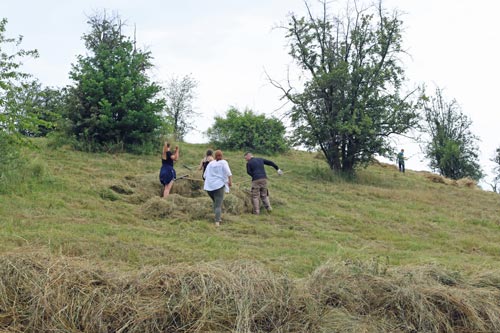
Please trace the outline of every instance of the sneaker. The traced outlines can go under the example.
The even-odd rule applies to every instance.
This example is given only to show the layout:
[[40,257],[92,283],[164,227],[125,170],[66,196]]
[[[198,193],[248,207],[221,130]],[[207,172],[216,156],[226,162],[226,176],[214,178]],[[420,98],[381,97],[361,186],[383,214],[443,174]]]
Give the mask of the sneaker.
[[272,208],[270,207],[266,209],[267,211],[267,213],[271,213],[272,212]]
[[215,222],[215,226],[218,227],[220,226],[220,222]]

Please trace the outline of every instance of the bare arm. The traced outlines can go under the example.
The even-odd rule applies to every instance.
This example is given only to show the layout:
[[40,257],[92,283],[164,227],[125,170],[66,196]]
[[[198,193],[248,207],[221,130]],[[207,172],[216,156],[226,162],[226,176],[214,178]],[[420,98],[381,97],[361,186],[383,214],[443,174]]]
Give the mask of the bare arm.
[[171,157],[173,161],[177,161],[179,157],[179,147],[177,146],[176,145],[174,153]]

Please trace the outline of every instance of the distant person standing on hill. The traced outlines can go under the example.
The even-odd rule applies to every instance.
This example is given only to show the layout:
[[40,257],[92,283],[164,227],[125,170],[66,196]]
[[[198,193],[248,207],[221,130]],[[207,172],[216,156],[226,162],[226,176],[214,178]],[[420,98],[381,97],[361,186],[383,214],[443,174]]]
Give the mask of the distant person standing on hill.
[[232,174],[227,161],[223,160],[223,155],[221,150],[215,150],[215,160],[207,164],[207,166],[203,176],[205,180],[204,185],[204,189],[213,201],[213,206],[215,217],[215,225],[219,226],[221,222],[223,198],[225,192],[229,192],[229,189],[232,185]]
[[277,171],[278,175],[282,175],[283,173],[281,169],[272,161],[261,158],[253,157],[252,153],[248,152],[244,156],[247,162],[246,169],[247,167],[247,174],[252,177],[252,186],[251,191],[253,210],[253,214],[259,215],[260,211],[260,202],[259,198],[261,199],[267,211],[271,213],[272,209],[269,198],[269,194],[267,186],[267,176],[264,167],[264,165],[272,166]]
[[205,156],[201,161],[198,170],[202,170],[202,178],[205,179],[204,177],[204,173],[208,164],[212,161],[214,160],[213,153],[214,152],[210,149],[208,149]]
[[397,154],[397,158],[399,169],[399,171],[404,173],[405,171],[405,164],[404,149],[400,149],[402,150]]
[[165,142],[163,149],[162,156],[162,166],[160,170],[159,178],[161,183],[164,187],[163,192],[163,198],[167,198],[173,185],[174,181],[176,177],[176,173],[174,167],[174,161],[177,161],[179,157],[179,148],[177,145],[173,154],[170,150],[170,143]]

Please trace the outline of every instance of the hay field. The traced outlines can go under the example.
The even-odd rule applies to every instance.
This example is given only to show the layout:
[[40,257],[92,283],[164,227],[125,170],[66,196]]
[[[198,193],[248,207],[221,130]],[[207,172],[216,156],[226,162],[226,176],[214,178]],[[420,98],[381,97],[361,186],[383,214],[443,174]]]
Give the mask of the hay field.
[[76,152],[67,147],[52,148],[46,140],[38,139],[24,153],[26,164],[0,181],[0,331],[11,332],[397,332],[500,332],[500,281],[498,267],[500,252],[500,195],[480,190],[468,180],[451,181],[427,172],[412,171],[410,159],[406,175],[399,174],[394,165],[374,164],[358,171],[356,179],[347,180],[333,176],[316,153],[295,151],[279,156],[268,156],[286,172],[281,178],[268,168],[273,214],[252,215],[243,152],[224,152],[234,174],[234,185],[224,202],[223,225],[214,227],[211,201],[201,188],[200,173],[196,168],[207,146],[180,144],[181,158],[176,164],[177,175],[185,177],[175,182],[171,195],[165,200],[159,196],[161,188],[157,180],[160,163],[159,155],[95,154]]

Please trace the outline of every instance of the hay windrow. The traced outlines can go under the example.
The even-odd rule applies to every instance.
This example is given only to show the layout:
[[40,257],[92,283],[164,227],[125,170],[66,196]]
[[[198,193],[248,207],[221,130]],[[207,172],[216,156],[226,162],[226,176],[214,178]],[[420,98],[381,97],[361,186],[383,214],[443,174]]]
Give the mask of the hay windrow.
[[432,266],[427,266],[409,269],[392,270],[381,274],[372,271],[367,267],[354,266],[348,262],[322,265],[315,271],[308,283],[309,290],[319,303],[335,309],[343,309],[355,317],[363,316],[376,317],[384,316],[392,326],[403,332],[454,332],[458,331],[477,332],[500,332],[500,291],[489,288],[479,288],[465,281],[454,273]]
[[[195,265],[180,264],[169,266],[147,267],[136,273],[123,273],[107,270],[77,258],[50,257],[27,253],[0,256],[0,330],[18,332],[76,331],[81,332],[156,332],[160,331],[187,332],[229,331],[234,332],[422,332],[500,332],[500,285],[491,286],[496,277],[482,274],[469,280],[438,267],[430,266],[377,270],[370,264],[347,262],[326,264],[319,267],[308,279],[296,280],[272,272],[257,262],[247,261],[202,263]],[[478,281],[488,281],[485,286],[478,286]]]
[[[139,205],[141,215],[146,219],[151,218],[155,219],[164,218],[180,218],[188,220],[205,219],[211,219],[213,214],[212,207],[212,201],[203,189],[203,182],[193,176],[188,175],[175,181],[170,194],[166,199],[161,199],[162,187],[158,182],[156,173],[142,176],[127,176],[121,183],[110,185],[109,190],[118,195],[124,200],[130,203]],[[252,212],[252,205],[249,191],[242,190],[238,188],[233,187],[229,193],[224,196],[223,209],[224,214],[238,215]],[[278,201],[275,204],[280,205]]]
[[220,331],[253,332],[288,331],[305,332],[314,327],[311,318],[318,322],[310,304],[315,304],[311,298],[297,297],[297,289],[293,281],[283,276],[277,276],[256,263],[246,262],[204,264],[196,266],[181,265],[146,268],[139,273],[126,275],[99,270],[92,266],[64,259],[43,258],[36,256],[25,258],[14,256],[0,257],[0,330],[6,329],[28,332],[70,331],[87,332],[180,332],[199,332]]
[[184,220],[209,219],[212,213],[212,201],[208,196],[193,198],[186,197],[173,193],[167,198],[153,197],[141,205],[141,215],[146,219],[164,219],[181,218]]
[[427,179],[431,181],[432,182],[437,183],[454,186],[460,187],[464,187],[472,189],[481,189],[478,185],[477,181],[467,177],[456,180],[444,177],[444,176],[437,174],[425,171],[423,173]]

